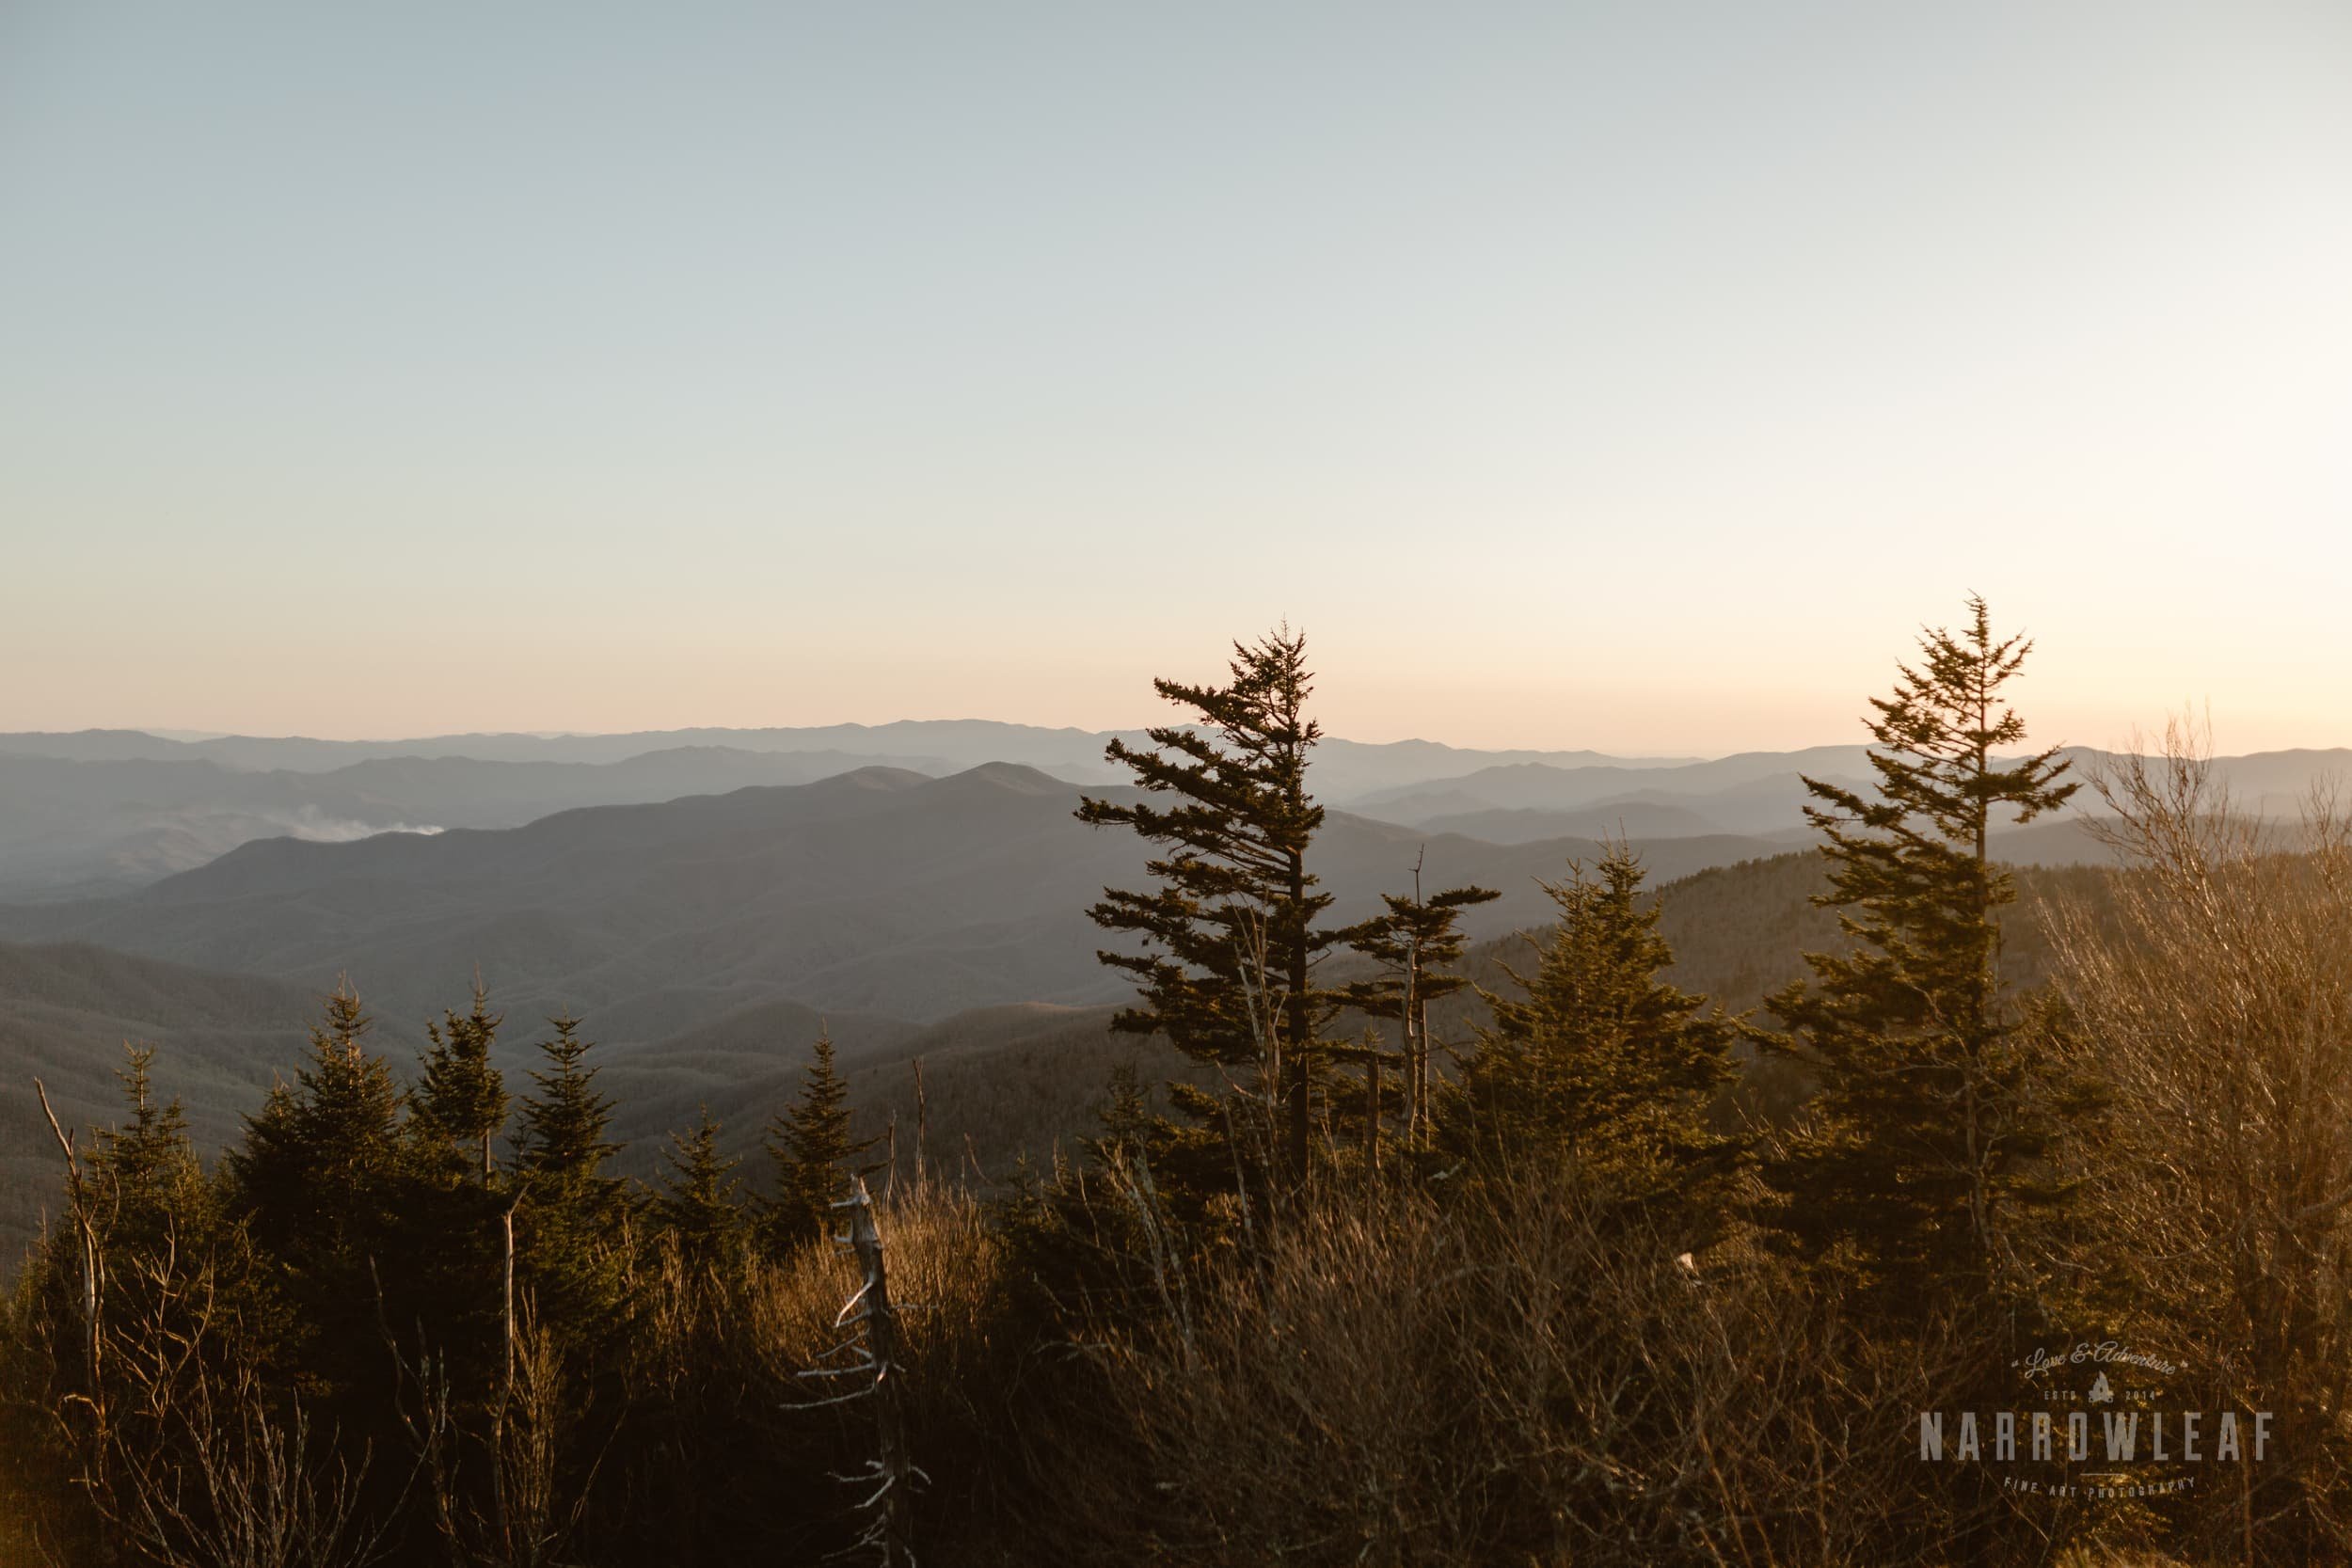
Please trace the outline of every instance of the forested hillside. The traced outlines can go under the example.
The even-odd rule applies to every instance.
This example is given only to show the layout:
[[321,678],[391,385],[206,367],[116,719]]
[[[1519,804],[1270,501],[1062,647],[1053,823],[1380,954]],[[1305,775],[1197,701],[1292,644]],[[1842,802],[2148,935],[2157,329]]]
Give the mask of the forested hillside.
[[56,1113],[69,1128],[110,1120],[119,1103],[116,1074],[129,1040],[158,1046],[169,1092],[184,1099],[192,1138],[209,1154],[233,1141],[241,1117],[258,1106],[274,1078],[297,1059],[318,998],[300,988],[250,977],[208,973],[76,943],[30,946],[0,943],[0,1238],[11,1268],[30,1243],[41,1214],[56,1215],[64,1191],[56,1148],[33,1090],[36,1076],[45,1084]]
[[[1161,1043],[1120,1039],[1107,1031],[1112,1006],[1019,1003],[970,1009],[928,1023],[888,1013],[823,1010],[791,1000],[752,1004],[676,1033],[641,1038],[639,1020],[660,1021],[671,995],[657,991],[612,1012],[582,1010],[618,1099],[616,1129],[628,1147],[616,1168],[652,1180],[660,1139],[707,1106],[723,1125],[724,1148],[742,1155],[797,1083],[805,1044],[824,1030],[837,1042],[866,1131],[879,1134],[894,1108],[907,1128],[910,1170],[915,1111],[911,1061],[926,1058],[936,1147],[961,1167],[970,1148],[992,1180],[1090,1131],[1110,1066],[1126,1060],[1151,1079],[1168,1076],[1181,1061]],[[322,991],[69,944],[46,948],[0,946],[0,1116],[26,1135],[9,1143],[10,1178],[0,1190],[0,1243],[12,1262],[61,1192],[30,1081],[44,1074],[61,1115],[78,1126],[108,1113],[124,1042],[158,1043],[157,1089],[183,1101],[198,1148],[207,1155],[229,1143],[273,1077],[285,1071]],[[1803,953],[1836,944],[1836,915],[1809,901],[1827,885],[1819,852],[1805,849],[1701,871],[1657,888],[1675,984],[1740,1012],[1803,973]],[[2106,872],[2026,870],[2003,956],[2013,983],[2031,986],[2049,978],[2048,910],[2051,899],[2099,899]],[[1473,943],[1463,967],[1482,987],[1515,994],[1509,970],[1528,967],[1531,936],[1522,930]],[[406,1018],[378,1011],[378,1045],[405,1074],[424,1048],[425,1008]],[[1465,1042],[1483,1011],[1468,993],[1439,1005],[1434,1015],[1450,1038]],[[497,1058],[511,1072],[529,1066],[525,1035],[511,1031]],[[526,1035],[546,1010],[508,1009]],[[1555,879],[1568,873],[1565,859],[1533,872]],[[1335,976],[1360,970],[1343,956],[1333,960]]]

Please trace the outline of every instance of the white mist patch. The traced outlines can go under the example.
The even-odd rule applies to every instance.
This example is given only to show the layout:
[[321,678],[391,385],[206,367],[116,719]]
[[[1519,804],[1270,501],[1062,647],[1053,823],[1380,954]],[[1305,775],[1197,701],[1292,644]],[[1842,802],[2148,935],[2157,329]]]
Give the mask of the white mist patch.
[[389,833],[437,835],[445,831],[440,826],[402,823],[378,825],[353,818],[334,816],[307,806],[295,812],[272,814],[270,820],[291,836],[311,842],[346,843]]

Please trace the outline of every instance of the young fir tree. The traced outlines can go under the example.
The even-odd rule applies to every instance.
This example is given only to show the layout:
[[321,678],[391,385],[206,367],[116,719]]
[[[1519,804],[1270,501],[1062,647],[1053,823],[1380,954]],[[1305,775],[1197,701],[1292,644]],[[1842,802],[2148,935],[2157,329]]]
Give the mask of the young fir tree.
[[1820,1086],[1808,1114],[1762,1171],[1776,1198],[1761,1215],[1789,1249],[1808,1257],[1833,1253],[1900,1300],[1931,1284],[1992,1287],[2003,1272],[2002,1238],[2010,1209],[2058,1196],[2037,1172],[2057,1126],[2039,1092],[2040,1066],[2023,1045],[1999,987],[1997,911],[2015,897],[2010,879],[1988,859],[1988,831],[1998,822],[2026,822],[2063,804],[2075,789],[2054,749],[2003,761],[2026,737],[2026,725],[2001,696],[2033,647],[2024,637],[1994,640],[1983,599],[1972,596],[1964,631],[1924,634],[1919,666],[1900,665],[1893,696],[1872,700],[1876,798],[1810,779],[1808,816],[1824,833],[1833,886],[1816,901],[1838,909],[1850,953],[1806,955],[1812,975],[1768,999],[1786,1034],[1780,1045],[1808,1066]]
[[210,1196],[179,1099],[158,1105],[153,1095],[151,1080],[152,1047],[127,1047],[127,1066],[118,1070],[129,1120],[123,1127],[98,1130],[89,1157],[89,1182],[104,1203],[108,1220],[106,1240],[110,1249],[127,1245],[155,1253],[167,1245],[188,1245],[209,1229]]
[[852,1117],[847,1102],[847,1087],[835,1069],[834,1047],[827,1035],[818,1035],[797,1100],[772,1118],[764,1144],[774,1168],[774,1196],[764,1204],[759,1227],[762,1243],[779,1258],[825,1236],[831,1205],[844,1196],[848,1161],[858,1147],[851,1138]]
[[1493,1017],[1445,1110],[1442,1136],[1447,1146],[1472,1157],[1512,1159],[1563,1151],[1619,1196],[1659,1212],[1703,1210],[1735,1164],[1740,1146],[1708,1127],[1710,1102],[1730,1077],[1738,1024],[1661,978],[1674,955],[1658,927],[1661,911],[1641,894],[1644,876],[1638,856],[1622,843],[1611,847],[1594,871],[1575,864],[1566,882],[1543,884],[1560,911],[1548,939],[1533,939],[1538,960],[1532,974],[1511,974],[1524,990],[1524,1000],[1489,995]]
[[704,1106],[691,1132],[673,1133],[673,1148],[664,1154],[670,1168],[654,1206],[655,1218],[677,1242],[681,1256],[691,1263],[707,1264],[724,1260],[732,1252],[744,1228],[739,1180],[731,1175],[739,1161],[720,1155],[717,1142],[721,1128]]
[[261,1112],[247,1118],[243,1147],[230,1155],[230,1172],[240,1208],[260,1242],[282,1255],[326,1256],[370,1246],[409,1164],[399,1128],[403,1098],[384,1059],[367,1053],[362,1041],[373,1025],[346,980],[327,999],[324,1022],[311,1028],[311,1060],[298,1071],[295,1085],[275,1085]]
[[617,1330],[628,1281],[630,1207],[621,1180],[601,1174],[619,1146],[607,1138],[612,1103],[595,1089],[596,1069],[583,1060],[594,1043],[580,1037],[580,1021],[566,1014],[549,1021],[555,1035],[538,1046],[548,1065],[531,1074],[535,1088],[521,1103],[515,1158],[523,1197],[515,1213],[519,1272],[543,1322],[553,1327],[567,1344],[588,1357]]
[[593,1087],[597,1069],[583,1063],[594,1043],[579,1037],[580,1020],[567,1014],[548,1021],[556,1034],[538,1047],[548,1065],[530,1074],[538,1092],[524,1098],[516,1154],[522,1171],[547,1184],[591,1185],[601,1182],[617,1189],[618,1183],[600,1176],[602,1165],[621,1147],[605,1139],[612,1110],[612,1102]]
[[494,1172],[493,1140],[505,1123],[509,1102],[501,1073],[490,1063],[490,1053],[503,1018],[489,1011],[486,992],[477,975],[468,1016],[445,1010],[443,1023],[427,1025],[430,1046],[423,1061],[423,1075],[414,1099],[417,1111],[432,1133],[478,1155],[481,1179],[487,1184]]
[[[1160,884],[1148,893],[1107,889],[1089,915],[1104,929],[1136,939],[1140,951],[1101,952],[1100,960],[1133,976],[1140,994],[1113,1022],[1122,1033],[1160,1033],[1194,1059],[1263,1075],[1263,1098],[1280,1097],[1280,1165],[1291,1187],[1304,1180],[1311,1144],[1318,1030],[1330,1006],[1311,988],[1311,966],[1340,933],[1314,925],[1330,901],[1306,868],[1308,850],[1325,814],[1307,792],[1308,757],[1322,732],[1305,712],[1311,687],[1303,637],[1284,627],[1252,644],[1234,643],[1228,687],[1153,681],[1160,696],[1197,714],[1195,723],[1152,728],[1148,751],[1113,739],[1105,755],[1132,771],[1144,798],[1131,804],[1087,799],[1076,815],[1089,824],[1126,826],[1160,849],[1146,868]],[[1181,1083],[1169,1088],[1176,1104],[1210,1130],[1230,1127],[1235,1109],[1215,1094]],[[1213,1180],[1230,1156],[1193,1162]]]
[[1143,1149],[1147,1145],[1152,1122],[1149,1093],[1135,1064],[1122,1061],[1114,1065],[1108,1077],[1105,1095],[1095,1109],[1099,1133],[1079,1141],[1092,1162],[1100,1168],[1119,1151]]
[[293,1085],[276,1085],[261,1111],[246,1119],[244,1142],[228,1159],[229,1216],[248,1234],[285,1307],[303,1373],[341,1400],[354,1401],[340,1418],[364,1423],[381,1412],[364,1390],[384,1388],[383,1324],[389,1323],[445,1344],[452,1312],[465,1309],[443,1294],[438,1262],[453,1256],[419,1179],[418,1148],[402,1126],[403,1098],[385,1061],[364,1049],[371,1023],[347,980],[327,999],[324,1022],[311,1029],[310,1058]]
[[1470,986],[1470,978],[1452,970],[1468,944],[1458,922],[1463,911],[1500,898],[1498,891],[1472,886],[1448,890],[1424,898],[1421,891],[1421,866],[1416,863],[1412,895],[1383,895],[1387,912],[1344,932],[1347,946],[1380,966],[1377,977],[1350,984],[1342,993],[1348,1006],[1372,1018],[1397,1021],[1402,1037],[1398,1058],[1405,1114],[1405,1144],[1408,1150],[1422,1147],[1429,1126],[1433,1085],[1429,1006]]
[[1057,1146],[1050,1165],[1040,1169],[1024,1156],[993,1214],[993,1233],[1006,1257],[1004,1278],[1011,1321],[1026,1334],[1097,1335],[1108,1324],[1145,1325],[1168,1308],[1168,1206],[1160,1188],[1165,1126],[1152,1110],[1150,1095],[1134,1063],[1115,1064],[1096,1112],[1099,1132],[1078,1140],[1082,1160],[1069,1160]]
[[[93,1197],[98,1218],[103,1301],[107,1318],[118,1324],[136,1323],[144,1333],[202,1335],[201,1318],[216,1305],[229,1314],[243,1307],[242,1276],[221,1251],[215,1194],[203,1175],[179,1100],[158,1104],[151,1085],[152,1047],[128,1048],[128,1064],[118,1071],[128,1119],[119,1127],[97,1130],[87,1157],[87,1190]],[[187,1282],[201,1275],[210,1290],[201,1305],[191,1299]],[[73,1274],[82,1263],[76,1248]]]

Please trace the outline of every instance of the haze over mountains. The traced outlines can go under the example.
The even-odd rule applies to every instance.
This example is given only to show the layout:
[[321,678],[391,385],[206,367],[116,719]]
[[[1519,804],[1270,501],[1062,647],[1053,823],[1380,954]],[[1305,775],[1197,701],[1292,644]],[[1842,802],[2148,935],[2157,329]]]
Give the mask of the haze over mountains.
[[[702,728],[606,735],[475,734],[392,740],[349,740],[229,736],[205,738],[169,738],[148,732],[118,730],[0,734],[0,752],[89,760],[209,760],[242,770],[326,771],[374,757],[458,757],[493,761],[609,763],[670,749],[707,747],[767,753],[844,752],[900,761],[930,758],[948,771],[988,761],[1018,762],[1050,771],[1074,768],[1089,778],[1111,778],[1102,752],[1112,735],[1140,741],[1140,730],[1095,732],[971,720],[754,729]],[[1475,751],[1422,740],[1373,744],[1332,738],[1318,748],[1317,764],[1330,786],[1356,793],[1465,768],[1538,761],[1563,766],[1613,763],[1663,765],[1694,759],[1622,759],[1589,751]]]
[[[230,736],[187,741],[130,731],[0,735],[0,900],[112,895],[195,867],[249,840],[278,835],[334,842],[387,832],[514,827],[570,807],[659,801],[758,784],[794,784],[881,764],[939,776],[994,761],[1017,763],[1077,783],[1118,783],[1102,754],[1109,735],[961,720],[809,729],[688,730],[621,736],[465,735],[388,742]],[[1417,741],[1376,746],[1327,741],[1318,761],[1319,779],[1332,801],[1482,767],[1538,762],[1565,768],[1615,761],[1591,752],[1477,752]]]
[[[521,828],[383,834],[345,843],[263,839],[124,897],[0,907],[0,937],[86,941],[140,956],[324,987],[350,970],[390,1012],[420,1017],[461,988],[477,963],[509,1005],[530,1013],[568,1006],[594,1014],[607,1036],[642,1039],[700,1025],[739,1007],[787,998],[816,1006],[930,1021],[970,1007],[1025,1002],[1082,1005],[1119,1000],[1124,986],[1094,959],[1101,937],[1083,912],[1105,885],[1141,882],[1145,854],[1131,835],[1095,831],[1073,818],[1084,787],[1019,765],[992,763],[941,779],[891,767],[860,768],[812,784],[558,813]],[[1547,902],[1535,880],[1600,847],[1593,838],[1555,838],[1502,845],[1332,812],[1317,843],[1315,872],[1337,898],[1335,920],[1373,912],[1379,894],[1407,888],[1417,856],[1432,887],[1471,880],[1503,889],[1504,898],[1480,911],[1475,934],[1493,935],[1540,920]],[[1741,835],[1700,834],[1640,842],[1660,878],[1768,852],[1775,846]]]
[[[231,736],[189,740],[127,731],[0,735],[0,902],[119,895],[203,864],[247,841],[280,836],[334,843],[386,832],[516,827],[576,807],[655,802],[757,785],[794,785],[881,765],[940,777],[992,762],[1018,763],[1064,781],[1104,785],[1120,782],[1102,755],[1110,734],[957,720],[799,729],[665,731],[622,736],[462,735],[385,742]],[[1376,745],[1331,738],[1319,747],[1314,778],[1325,803],[1406,827],[1508,843],[1622,834],[1641,839],[1739,834],[1781,843],[1804,841],[1802,774],[1860,784],[1870,776],[1861,746],[1743,753],[1712,760],[1616,758],[1587,752],[1479,752],[1418,740]],[[2282,752],[2225,760],[2224,772],[2261,810],[2286,815],[2313,780],[2345,767],[2344,752]]]

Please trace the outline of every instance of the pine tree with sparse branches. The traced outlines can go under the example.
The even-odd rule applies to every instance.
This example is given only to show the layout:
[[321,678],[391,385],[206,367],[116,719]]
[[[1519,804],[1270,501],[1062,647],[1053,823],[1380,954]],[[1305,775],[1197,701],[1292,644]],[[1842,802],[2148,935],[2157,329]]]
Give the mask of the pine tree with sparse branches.
[[1343,933],[1349,948],[1379,966],[1375,977],[1352,983],[1341,992],[1348,1006],[1373,1019],[1396,1021],[1401,1037],[1397,1056],[1405,1108],[1405,1137],[1407,1149],[1422,1148],[1429,1126],[1434,1084],[1429,1006],[1470,986],[1469,977],[1454,971],[1469,940],[1458,925],[1465,911],[1500,898],[1498,891],[1473,886],[1451,889],[1424,897],[1421,890],[1421,865],[1416,861],[1412,895],[1383,895],[1385,912]]
[[[1159,885],[1146,892],[1109,889],[1088,912],[1100,927],[1135,940],[1135,948],[1099,953],[1101,961],[1134,977],[1140,998],[1113,1021],[1120,1032],[1164,1035],[1187,1056],[1243,1073],[1246,1100],[1261,1109],[1286,1186],[1303,1182],[1311,1152],[1314,1089],[1325,1068],[1317,1037],[1333,1006],[1311,984],[1313,963],[1341,935],[1315,924],[1331,900],[1307,867],[1309,849],[1325,814],[1307,790],[1308,760],[1322,733],[1305,710],[1312,689],[1304,636],[1283,627],[1250,644],[1235,642],[1226,687],[1154,680],[1161,697],[1198,715],[1194,723],[1150,728],[1148,749],[1113,739],[1104,754],[1132,772],[1142,798],[1131,802],[1086,798],[1077,815],[1089,825],[1128,827],[1158,850],[1146,868]],[[1218,1141],[1243,1110],[1232,1097],[1176,1083],[1170,1098],[1200,1125],[1192,1142],[1201,1182],[1215,1181],[1236,1151]]]
[[2010,877],[1990,859],[1990,832],[2059,809],[2076,789],[2055,748],[2012,757],[2027,728],[2003,696],[2034,646],[2023,636],[1995,640],[1984,600],[1971,596],[1964,630],[1923,633],[1918,665],[1901,664],[1892,696],[1872,701],[1874,796],[1808,778],[1808,818],[1823,832],[1833,885],[1816,902],[1837,909],[1850,952],[1805,955],[1811,975],[1768,999],[1784,1033],[1773,1043],[1808,1067],[1820,1086],[1805,1116],[1762,1171],[1775,1197],[1760,1216],[1788,1249],[1806,1256],[1833,1255],[1895,1301],[1935,1284],[1995,1289],[2006,1273],[2005,1229],[2015,1212],[2060,1196],[2040,1160],[2058,1130],[2043,1066],[2025,1044],[2000,982],[1998,911],[2016,896]]

